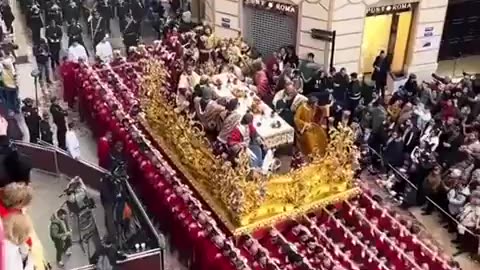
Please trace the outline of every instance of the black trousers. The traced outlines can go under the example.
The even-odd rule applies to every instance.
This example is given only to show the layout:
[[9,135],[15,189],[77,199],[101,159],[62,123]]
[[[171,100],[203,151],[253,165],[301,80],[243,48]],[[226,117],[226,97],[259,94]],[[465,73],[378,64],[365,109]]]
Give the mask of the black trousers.
[[71,237],[69,236],[64,240],[58,239],[54,240],[54,244],[56,251],[56,261],[59,262],[61,261],[63,256],[65,253],[72,245]]
[[34,45],[35,45],[39,43],[41,38],[41,28],[35,26],[31,28],[32,34],[32,40]]
[[51,56],[51,65],[52,71],[54,71],[56,67],[60,66],[60,53],[61,47],[60,43],[49,43],[49,45]]
[[39,131],[37,130],[32,129],[28,128],[29,132],[30,140],[31,143],[38,143],[39,135]]
[[58,126],[57,129],[57,135],[58,147],[59,147],[64,150],[66,150],[66,129],[58,129]]
[[376,87],[376,88],[378,92],[382,97],[383,98],[385,98],[385,91],[386,85],[386,81],[381,80],[377,80],[375,81]]

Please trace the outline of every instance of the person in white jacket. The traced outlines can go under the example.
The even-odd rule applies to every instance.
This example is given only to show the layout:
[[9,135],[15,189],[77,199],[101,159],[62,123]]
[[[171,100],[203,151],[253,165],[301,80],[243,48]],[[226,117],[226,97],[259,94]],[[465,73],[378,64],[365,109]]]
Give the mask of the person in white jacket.
[[97,44],[95,49],[96,53],[96,55],[101,61],[105,63],[109,63],[113,58],[113,50],[111,45],[109,41],[108,40],[108,35],[105,35],[105,36],[100,43]]
[[84,46],[79,43],[78,41],[74,41],[70,47],[68,49],[68,60],[74,62],[79,62],[81,58],[84,61],[88,61],[88,55],[86,50]]
[[68,124],[68,129],[66,133],[66,146],[67,150],[71,157],[75,159],[79,159],[80,157],[80,144],[78,140],[77,136],[74,130],[73,131],[74,126],[73,122]]
[[3,257],[5,265],[5,269],[12,270],[34,270],[34,261],[28,246],[26,245],[26,241],[32,233],[33,229],[32,225],[28,217],[21,213],[10,213],[3,221],[5,237],[3,241],[4,247],[4,252]]

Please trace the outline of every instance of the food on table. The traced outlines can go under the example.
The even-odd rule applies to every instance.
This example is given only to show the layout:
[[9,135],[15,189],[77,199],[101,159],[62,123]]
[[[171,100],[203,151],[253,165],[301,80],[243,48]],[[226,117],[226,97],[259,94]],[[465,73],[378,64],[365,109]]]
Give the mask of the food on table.
[[253,114],[263,114],[264,112],[262,106],[262,104],[260,103],[258,103],[254,101],[251,106],[251,110]]
[[245,90],[237,88],[234,88],[232,91],[233,96],[237,98],[244,98],[246,97],[246,93]]

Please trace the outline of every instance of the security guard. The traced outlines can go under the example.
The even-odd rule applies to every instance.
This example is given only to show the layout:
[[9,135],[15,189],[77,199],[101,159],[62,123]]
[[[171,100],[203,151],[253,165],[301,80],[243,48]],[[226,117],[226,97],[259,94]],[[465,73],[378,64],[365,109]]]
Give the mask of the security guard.
[[59,55],[60,57],[61,43],[63,34],[62,29],[60,26],[58,26],[55,20],[51,20],[51,21],[48,27],[46,28],[45,33],[46,38],[48,42],[49,47],[51,56],[51,63],[52,71],[54,71],[56,66],[60,66]]
[[40,132],[41,140],[48,143],[53,145],[53,135],[49,121],[49,116],[48,112],[44,112],[42,115],[42,119],[40,121]]
[[123,42],[128,53],[128,49],[133,46],[137,46],[137,45],[139,41],[139,33],[140,31],[138,22],[131,16],[127,19],[127,24],[124,31],[123,32]]
[[32,38],[34,45],[39,43],[40,42],[41,34],[41,30],[43,26],[43,22],[40,9],[38,5],[34,4],[30,9],[30,13],[28,19],[28,23],[30,28],[32,32]]
[[129,9],[128,2],[127,4],[125,0],[118,0],[116,6],[116,14],[119,20],[120,31],[123,32],[125,29],[127,22],[127,18],[129,15],[130,10]]
[[50,20],[55,20],[56,24],[58,25],[62,25],[63,18],[62,17],[62,10],[56,0],[53,0],[50,5],[49,4],[46,14],[47,23],[48,22],[52,21]]
[[145,15],[145,7],[142,1],[143,0],[131,0],[130,5],[130,9],[133,17],[135,21],[140,22],[142,21]]
[[97,9],[99,13],[103,20],[104,26],[105,31],[106,29],[106,33],[111,33],[110,21],[112,17],[112,4],[110,0],[99,0],[97,5]]
[[66,134],[67,130],[66,121],[67,111],[65,110],[59,105],[57,97],[53,97],[51,100],[50,112],[52,116],[54,122],[57,128],[57,136],[58,146],[63,149],[66,150]]
[[67,23],[73,22],[71,21],[73,20],[78,21],[80,16],[80,8],[78,4],[73,0],[70,0],[67,4],[64,9],[64,18]]
[[37,143],[39,138],[39,127],[41,118],[40,117],[38,113],[38,109],[37,108],[33,106],[33,101],[31,98],[27,98],[23,100],[24,105],[22,108],[22,112],[24,116],[25,122],[27,126],[30,136],[30,142],[33,143]]
[[77,20],[73,19],[72,19],[67,29],[67,34],[69,38],[68,43],[69,48],[73,42],[76,41],[84,46],[82,34],[82,28],[80,24]]

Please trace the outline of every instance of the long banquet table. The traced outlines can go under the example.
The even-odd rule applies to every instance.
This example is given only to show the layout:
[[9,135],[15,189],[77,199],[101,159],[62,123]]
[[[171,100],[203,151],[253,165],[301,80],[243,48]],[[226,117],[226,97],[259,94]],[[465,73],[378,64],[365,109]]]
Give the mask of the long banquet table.
[[227,82],[230,76],[230,81],[234,81],[233,75],[228,73],[221,73],[212,78],[213,81],[220,80],[222,83],[221,87],[212,86],[212,87],[220,97],[231,98],[235,97],[233,90],[236,89],[243,91],[245,93],[244,97],[236,97],[239,101],[239,108],[237,109],[241,114],[245,114],[246,112],[251,110],[252,105],[255,101],[259,102],[259,108],[264,113],[253,113],[254,117],[254,124],[258,134],[267,148],[271,149],[279,146],[293,143],[294,139],[294,128],[270,108],[267,104],[260,100],[250,86],[239,81],[235,84]]

